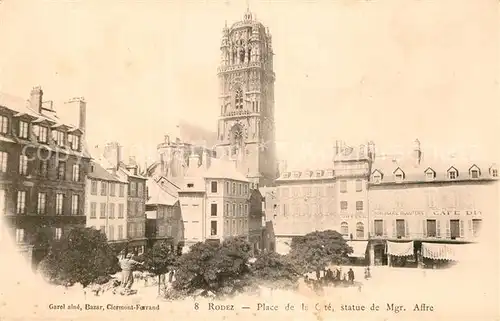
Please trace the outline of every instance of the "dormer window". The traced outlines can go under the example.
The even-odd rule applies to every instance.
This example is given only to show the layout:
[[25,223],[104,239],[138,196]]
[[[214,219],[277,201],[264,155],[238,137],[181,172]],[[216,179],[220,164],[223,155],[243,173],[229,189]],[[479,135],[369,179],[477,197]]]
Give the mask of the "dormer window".
[[379,170],[375,170],[372,175],[372,182],[375,184],[379,184],[381,182],[382,178],[382,174]]
[[25,139],[29,138],[28,137],[28,133],[29,123],[25,121],[19,121],[19,137]]
[[189,188],[193,188],[194,186],[194,184],[192,183],[188,183],[187,186]]
[[490,170],[490,175],[493,177],[498,177],[498,170],[495,165],[491,167]]
[[394,172],[394,177],[396,182],[402,182],[404,180],[405,176],[404,172],[399,168],[397,168]]
[[322,176],[323,172],[322,170],[318,170],[317,172],[316,170],[316,177],[318,177],[318,178]]
[[294,172],[293,174],[293,178],[300,178],[300,172]]
[[447,172],[448,178],[448,179],[453,180],[458,178],[458,172],[456,168],[452,167],[450,169],[449,168]]
[[0,115],[0,133],[3,134],[8,134],[9,120],[7,116]]
[[305,173],[306,177],[311,177],[312,175],[312,171],[306,171]]
[[284,178],[289,178],[290,177],[290,173],[289,172],[285,172],[283,175]]
[[61,131],[56,130],[56,131],[53,132],[53,137],[55,141],[58,146],[64,146],[64,133]]
[[80,146],[80,137],[76,135],[70,134],[68,136],[68,140],[71,146],[71,149],[75,150],[79,150]]
[[435,174],[436,174],[434,170],[430,168],[427,168],[425,172],[424,171],[426,180],[431,181],[429,180],[434,180],[435,178]]
[[39,142],[43,143],[47,143],[48,139],[48,128],[43,126],[36,126],[38,127],[37,132],[38,132],[37,134]]
[[327,170],[326,173],[327,176],[333,176],[333,170]]
[[474,179],[478,179],[480,176],[480,169],[475,165],[473,165],[469,170],[469,172],[470,178]]

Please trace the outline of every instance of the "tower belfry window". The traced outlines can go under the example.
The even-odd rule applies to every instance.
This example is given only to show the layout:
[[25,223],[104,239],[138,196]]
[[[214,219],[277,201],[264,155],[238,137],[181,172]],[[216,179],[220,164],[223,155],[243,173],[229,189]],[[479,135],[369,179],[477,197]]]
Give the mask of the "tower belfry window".
[[235,97],[235,109],[243,109],[243,96],[242,91],[241,89],[237,89]]

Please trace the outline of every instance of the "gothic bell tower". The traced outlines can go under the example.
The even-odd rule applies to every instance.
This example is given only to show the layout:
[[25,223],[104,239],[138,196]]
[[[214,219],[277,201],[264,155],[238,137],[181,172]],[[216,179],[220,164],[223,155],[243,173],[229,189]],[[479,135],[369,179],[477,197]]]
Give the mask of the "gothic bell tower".
[[274,91],[275,75],[273,69],[273,58],[272,39],[268,29],[254,18],[248,9],[242,21],[236,22],[230,27],[224,26],[221,47],[221,63],[218,69],[220,113],[218,120],[217,139],[217,145],[216,149],[218,157],[231,159],[236,161],[237,167],[256,186],[271,186],[275,178],[276,167],[275,144]]

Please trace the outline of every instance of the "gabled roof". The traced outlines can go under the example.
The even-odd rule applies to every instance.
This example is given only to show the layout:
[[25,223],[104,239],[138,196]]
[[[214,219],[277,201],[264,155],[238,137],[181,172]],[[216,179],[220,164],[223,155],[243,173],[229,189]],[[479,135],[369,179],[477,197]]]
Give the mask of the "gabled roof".
[[[126,181],[121,180],[118,176],[107,171],[102,165],[95,161],[91,161],[90,165],[90,169],[88,174],[88,178],[91,179],[95,179],[109,181],[117,182],[122,183],[126,183]],[[93,171],[92,169],[93,166]]]
[[150,205],[164,205],[173,206],[178,201],[177,197],[172,196],[157,183],[154,179],[151,178],[147,180],[148,193],[150,197],[145,204]]
[[436,171],[430,167],[427,167],[427,169],[425,169],[424,173],[427,173],[428,171],[432,171],[435,175]]
[[474,164],[469,168],[469,172],[473,170],[474,170],[474,169],[479,171],[479,175],[481,173],[481,169],[475,164]]

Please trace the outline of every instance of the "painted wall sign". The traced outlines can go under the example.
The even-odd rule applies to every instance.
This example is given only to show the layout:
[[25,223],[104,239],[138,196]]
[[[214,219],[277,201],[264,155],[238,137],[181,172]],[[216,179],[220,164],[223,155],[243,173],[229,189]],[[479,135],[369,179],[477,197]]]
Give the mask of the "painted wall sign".
[[425,215],[425,212],[424,211],[420,211],[416,210],[418,211],[374,211],[375,216],[376,215],[387,216],[421,216]]
[[477,210],[473,210],[461,211],[457,210],[453,211],[443,210],[441,211],[433,211],[432,214],[437,216],[441,216],[460,215],[475,216],[479,216],[482,214],[481,211]]
[[[458,216],[462,215],[471,216],[481,216],[482,212],[478,210],[434,210],[428,212],[428,215],[439,216]],[[425,216],[427,212],[418,210],[412,211],[373,211],[373,214],[377,216]]]

